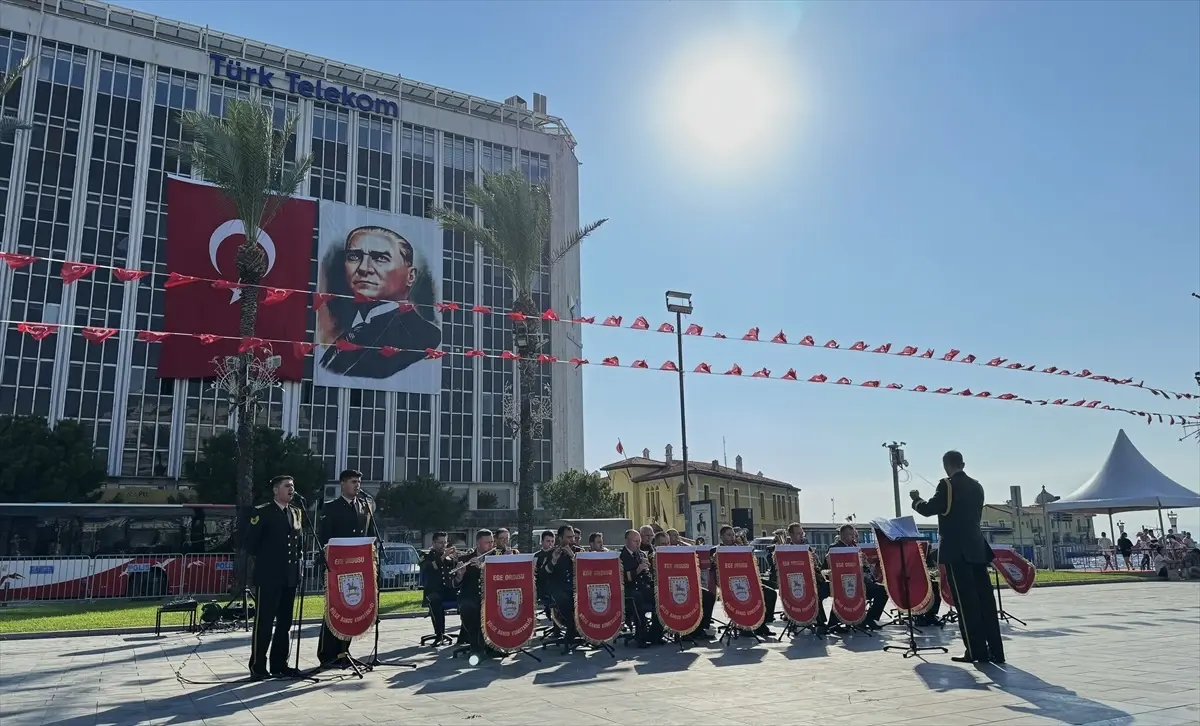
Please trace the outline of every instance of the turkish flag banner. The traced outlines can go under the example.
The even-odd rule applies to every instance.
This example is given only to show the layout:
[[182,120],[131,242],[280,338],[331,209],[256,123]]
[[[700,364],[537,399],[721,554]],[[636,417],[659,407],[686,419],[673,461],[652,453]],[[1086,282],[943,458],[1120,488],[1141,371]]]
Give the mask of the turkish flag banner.
[[933,598],[933,589],[924,561],[921,548],[922,542],[915,540],[889,540],[881,529],[874,529],[878,545],[877,550],[883,577],[876,579],[885,583],[889,596],[899,609],[913,615],[923,614],[931,607]]
[[326,575],[326,603],[325,620],[331,632],[340,640],[350,640],[361,637],[366,634],[375,620],[378,604],[375,539],[371,537],[331,538],[326,547],[325,556],[328,567]]
[[1010,545],[992,545],[993,555],[993,566],[1014,592],[1022,595],[1027,594],[1034,584],[1036,577],[1036,568]]
[[798,626],[804,626],[813,622],[820,613],[820,601],[816,579],[814,559],[809,545],[795,545],[781,544],[775,546],[773,554],[778,575],[778,598],[785,614],[789,620]]
[[652,554],[657,615],[665,631],[673,634],[686,635],[697,629],[702,618],[700,587],[700,571],[694,546],[664,546],[656,549]]
[[939,589],[943,601],[950,607],[955,607],[955,602],[949,581],[945,565],[939,563],[938,567]]
[[[233,207],[217,187],[172,177],[167,182],[167,267],[170,275],[228,281],[231,285],[194,284],[170,286],[164,294],[164,329],[174,334],[163,342],[157,373],[161,378],[199,378],[215,376],[212,358],[237,355],[241,298],[247,291],[238,285],[237,252],[245,240],[244,228]],[[259,233],[259,244],[265,254],[266,272],[260,284],[270,287],[303,290],[310,289],[310,270],[317,205],[314,201],[294,198],[286,200],[276,215]],[[267,306],[262,304],[267,291],[259,290],[259,310],[254,337],[270,340],[297,341],[307,340],[307,295],[293,295]],[[284,354],[275,375],[282,380],[301,380],[303,373],[303,360]],[[194,336],[204,333],[230,337],[208,346]]]
[[763,624],[765,617],[765,605],[757,563],[752,546],[721,546],[715,552],[719,590],[724,610],[732,625],[745,631],[755,631]]
[[832,612],[846,625],[857,625],[865,619],[867,610],[863,572],[863,560],[858,546],[843,547],[830,547],[827,555],[832,602]]
[[698,546],[694,547],[697,558],[701,577],[701,589],[710,593],[714,593],[716,589],[716,582],[713,571],[714,569],[713,554],[716,548],[706,545],[704,546]]
[[484,639],[488,646],[503,653],[510,653],[520,650],[532,639],[535,629],[536,616],[535,573],[535,555],[529,554],[492,555],[484,561],[482,577],[482,618]]
[[622,571],[618,551],[592,552],[579,552],[574,559],[575,607],[575,619],[576,629],[583,638],[594,645],[610,643],[619,635],[624,622],[624,601]]

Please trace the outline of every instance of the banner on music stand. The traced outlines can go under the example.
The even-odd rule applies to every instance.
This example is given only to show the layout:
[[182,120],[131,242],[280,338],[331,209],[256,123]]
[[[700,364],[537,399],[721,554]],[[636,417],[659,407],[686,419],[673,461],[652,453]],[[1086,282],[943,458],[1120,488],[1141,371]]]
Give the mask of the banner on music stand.
[[848,625],[857,625],[865,619],[867,610],[863,572],[863,562],[858,546],[839,546],[828,549],[827,558],[830,571],[829,579],[831,588],[832,610],[841,622]]
[[612,642],[620,632],[624,621],[624,602],[622,570],[618,551],[597,552],[585,551],[576,554],[574,563],[575,607],[575,622],[578,633],[586,640],[595,646]]
[[721,546],[716,553],[718,585],[723,607],[731,625],[743,630],[754,631],[761,627],[765,618],[765,606],[757,562],[751,546]]
[[[879,549],[875,543],[864,543],[859,545],[860,552],[865,566],[875,581],[880,582],[884,580],[881,568],[881,557]],[[878,530],[875,530],[878,538]]]
[[938,567],[939,583],[939,588],[943,601],[950,607],[956,607],[956,605],[948,578],[946,566],[939,563]]
[[654,565],[656,612],[665,632],[686,636],[697,628],[701,620],[700,573],[696,554],[692,546],[665,546],[657,548],[654,554]]
[[1036,568],[1027,560],[1016,551],[1012,545],[992,545],[993,555],[993,565],[1002,578],[1006,581],[1011,589],[1018,594],[1027,594],[1033,586],[1036,578]]
[[352,538],[333,538],[328,541],[325,553],[327,566],[326,579],[326,605],[325,620],[330,630],[338,639],[346,641],[357,639],[366,634],[375,620],[378,602],[375,541],[373,537],[356,537]]
[[778,599],[787,618],[799,627],[807,625],[815,620],[820,612],[820,600],[816,580],[814,558],[808,545],[793,545],[781,544],[775,546],[773,554],[778,575]]
[[899,610],[911,615],[924,614],[932,606],[933,590],[920,545],[920,541],[908,539],[894,540],[888,538],[882,530],[875,529],[879,567],[890,598]]
[[714,551],[714,547],[706,545],[694,547],[698,563],[701,580],[701,589],[709,593],[715,593],[716,589],[716,583],[713,571],[713,561],[712,556]]
[[536,616],[535,575],[535,556],[530,554],[492,555],[483,561],[481,606],[484,639],[488,646],[501,652],[508,653],[518,651],[528,643],[534,635]]

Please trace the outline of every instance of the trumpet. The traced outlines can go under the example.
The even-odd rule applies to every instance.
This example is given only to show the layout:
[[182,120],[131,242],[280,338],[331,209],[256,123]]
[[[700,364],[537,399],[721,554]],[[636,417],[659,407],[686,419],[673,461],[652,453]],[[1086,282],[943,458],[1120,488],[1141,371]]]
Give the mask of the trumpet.
[[460,564],[451,571],[451,574],[455,574],[473,564],[481,563],[488,556],[496,552],[497,548],[493,547],[492,549],[485,553],[476,556],[466,562]]

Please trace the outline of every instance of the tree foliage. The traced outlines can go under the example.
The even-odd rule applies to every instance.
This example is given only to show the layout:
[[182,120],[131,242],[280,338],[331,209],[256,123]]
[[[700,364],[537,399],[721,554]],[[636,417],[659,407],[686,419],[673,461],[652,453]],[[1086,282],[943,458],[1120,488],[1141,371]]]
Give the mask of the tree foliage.
[[13,67],[0,75],[0,141],[5,141],[14,135],[17,130],[26,129],[31,129],[32,125],[12,117],[3,116],[4,101],[8,94],[12,92],[35,57],[31,54],[24,57]]
[[519,169],[511,169],[501,173],[484,175],[482,184],[467,182],[466,197],[469,203],[481,211],[483,223],[450,208],[434,209],[434,215],[445,230],[461,233],[478,242],[495,261],[504,268],[514,290],[514,309],[528,317],[514,321],[514,338],[520,359],[518,366],[521,395],[519,411],[519,459],[518,526],[521,550],[533,551],[532,521],[534,492],[533,467],[535,455],[533,396],[537,394],[535,358],[541,346],[541,322],[534,304],[533,291],[544,261],[553,266],[608,220],[600,219],[571,232],[562,240],[551,240],[551,198],[548,186],[531,183]]
[[95,450],[91,428],[77,421],[65,419],[52,429],[43,416],[2,416],[0,420],[0,502],[78,502],[95,501],[100,495],[99,489],[107,480],[105,461]]
[[457,528],[468,509],[467,495],[460,495],[452,489],[430,476],[423,476],[398,484],[385,484],[379,491],[376,498],[382,515],[398,521],[404,528],[422,533]]
[[[267,426],[258,426],[252,429],[253,463],[253,503],[269,502],[273,495],[269,481],[279,474],[287,474],[293,477],[297,491],[311,503],[319,497],[328,478],[322,461],[314,455],[303,440]],[[198,502],[230,504],[237,502],[237,465],[238,443],[235,432],[226,431],[208,438],[202,447],[201,458],[188,466],[187,477],[195,486]]]
[[554,514],[557,518],[576,519],[605,518],[622,517],[623,513],[620,498],[613,491],[608,481],[597,474],[571,470],[562,473],[552,481],[544,483],[539,486],[540,501],[543,509]]

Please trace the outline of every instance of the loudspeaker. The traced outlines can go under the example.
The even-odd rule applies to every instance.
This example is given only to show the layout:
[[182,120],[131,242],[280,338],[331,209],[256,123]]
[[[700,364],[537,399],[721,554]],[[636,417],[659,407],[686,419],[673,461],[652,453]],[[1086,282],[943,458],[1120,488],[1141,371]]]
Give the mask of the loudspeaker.
[[749,537],[754,537],[754,531],[752,515],[752,510],[749,508],[734,508],[732,511],[732,527],[745,529]]

